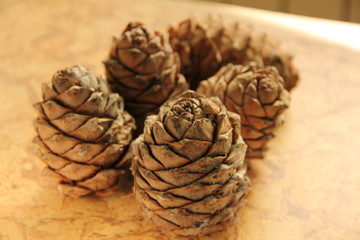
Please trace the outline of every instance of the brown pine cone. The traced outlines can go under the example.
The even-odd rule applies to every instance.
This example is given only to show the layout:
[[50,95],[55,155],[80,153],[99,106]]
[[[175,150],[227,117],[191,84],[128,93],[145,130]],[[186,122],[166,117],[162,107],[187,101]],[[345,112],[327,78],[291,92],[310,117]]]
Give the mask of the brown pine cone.
[[[236,22],[229,24],[225,24],[221,17],[215,17],[211,14],[205,21],[207,33],[209,37],[213,40],[220,52],[222,59],[221,66],[225,65],[229,63],[238,64],[242,64],[249,61],[249,57],[248,50],[251,44],[252,39],[252,35],[253,29],[248,25],[238,23],[240,22]],[[253,61],[262,62],[262,58],[258,55],[252,55]]]
[[288,91],[284,87],[284,82],[275,67],[259,67],[253,62],[246,66],[229,64],[223,67],[212,77],[207,80],[202,81],[196,91],[206,96],[217,96],[223,101],[228,110],[240,114],[241,118],[241,133],[248,147],[246,158],[259,158],[263,157],[263,152],[266,148],[266,142],[274,136],[274,129],[283,122],[280,117],[283,111],[289,106],[290,98]]
[[249,180],[246,174],[247,170],[244,160],[246,150],[246,146],[240,134],[240,119],[239,115],[228,111],[218,98],[205,98],[189,90],[161,107],[158,115],[149,116],[145,122],[144,133],[133,142],[133,161],[132,170],[135,180],[135,195],[140,204],[140,208],[145,217],[153,221],[167,234],[171,236],[184,235],[182,236],[203,235],[223,229],[227,224],[232,222],[239,207],[244,203],[243,199],[248,190]]
[[[185,75],[190,83],[191,89],[196,89],[200,81],[209,78],[223,66],[229,63],[238,64],[246,64],[253,61],[257,62],[259,66],[275,66],[284,80],[286,89],[291,90],[296,84],[299,78],[297,69],[294,66],[292,56],[282,50],[279,45],[270,40],[267,34],[256,35],[250,26],[236,22],[229,24],[225,24],[221,18],[209,17],[202,25],[191,18],[181,22],[177,28],[170,28],[170,42],[174,48],[179,54],[182,64],[181,72]],[[194,57],[197,50],[203,52],[207,57]],[[190,29],[201,29],[196,31]],[[197,74],[188,74],[194,72]]]
[[169,31],[170,43],[175,51],[179,53],[181,64],[181,71],[184,75],[189,83],[191,89],[196,89],[200,81],[207,78],[215,73],[220,68],[222,59],[218,48],[208,34],[204,26],[192,19],[187,19],[179,23],[177,27],[170,27]]
[[141,23],[137,22],[131,22],[119,37],[114,38],[109,57],[104,63],[105,65],[107,78],[113,91],[118,93],[123,96],[126,102],[126,108],[137,120],[138,128],[142,129],[142,125],[146,115],[157,113],[159,107],[167,100],[183,92],[188,89],[186,81],[179,71],[180,66],[178,55],[172,49],[168,42],[161,33],[152,30]]
[[[296,85],[299,79],[299,74],[293,63],[293,56],[286,52],[282,51],[280,45],[276,43],[265,34],[260,35],[253,35],[251,38],[250,45],[247,52],[248,56],[248,61],[257,61],[259,65],[266,66],[272,66],[276,67],[279,73],[284,80],[285,88],[289,91],[293,89]],[[242,64],[245,62],[232,62],[235,64]]]
[[71,68],[66,68],[55,73],[52,79],[52,83],[43,83],[42,88],[43,101],[35,104],[34,106],[38,112],[38,118],[33,122],[38,136],[34,139],[40,150],[40,157],[47,165],[46,170],[52,175],[58,177],[58,188],[63,194],[76,197],[93,193],[100,195],[109,194],[116,190],[118,186],[118,177],[124,173],[123,166],[128,158],[126,154],[132,139],[132,133],[135,127],[135,122],[131,115],[123,110],[123,99],[117,94],[110,93],[106,80],[104,76],[97,78],[87,69],[81,66],[75,66]]

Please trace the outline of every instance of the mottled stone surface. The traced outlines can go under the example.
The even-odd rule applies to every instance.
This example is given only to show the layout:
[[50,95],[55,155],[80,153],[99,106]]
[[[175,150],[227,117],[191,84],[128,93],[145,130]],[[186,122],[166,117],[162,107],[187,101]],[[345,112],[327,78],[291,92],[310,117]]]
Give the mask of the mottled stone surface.
[[193,240],[227,239],[232,240],[359,239],[360,159],[360,139],[357,135],[360,131],[359,65],[360,59],[359,51],[292,31],[291,27],[281,27],[247,17],[252,10],[205,3],[162,1],[158,2],[121,0],[99,1],[93,0],[65,1],[27,1],[1,0],[0,5],[0,82],[1,122],[0,135],[0,240],[56,239],[87,240],[166,240],[171,239],[161,234],[156,226],[143,220],[129,186],[128,190],[109,197],[88,197],[75,200],[63,197],[41,174],[42,164],[34,154],[34,148],[31,141],[35,133],[31,124],[36,114],[31,105],[40,99],[40,83],[48,81],[56,70],[76,64],[81,64],[94,70],[96,74],[104,73],[102,62],[108,53],[112,34],[120,32],[131,19],[147,22],[151,27],[165,30],[168,22],[173,23],[193,13],[207,14],[212,11],[223,14],[226,20],[240,19],[244,15],[244,22],[254,22],[256,29],[267,32],[282,40],[286,49],[292,51],[296,57],[295,62],[301,71],[302,79],[293,93],[291,106],[286,115],[286,122],[277,132],[277,138],[271,141],[264,160],[251,162],[252,190],[248,197],[248,204],[239,211],[237,224],[224,231],[203,238],[189,238]]

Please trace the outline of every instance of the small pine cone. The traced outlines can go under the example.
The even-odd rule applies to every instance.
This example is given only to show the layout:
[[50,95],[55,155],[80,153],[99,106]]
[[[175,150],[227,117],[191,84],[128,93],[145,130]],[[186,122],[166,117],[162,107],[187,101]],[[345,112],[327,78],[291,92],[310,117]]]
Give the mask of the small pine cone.
[[299,78],[298,72],[293,63],[293,56],[281,50],[280,45],[269,38],[268,34],[254,34],[252,29],[250,26],[236,22],[229,24],[225,24],[220,18],[210,18],[206,21],[208,34],[213,40],[221,52],[222,62],[222,66],[223,66],[229,63],[238,64],[246,64],[252,61],[256,62],[262,66],[275,66],[284,80],[286,89],[291,90],[296,85]]
[[[225,65],[229,63],[238,64],[242,64],[248,61],[248,50],[250,46],[252,38],[252,33],[253,29],[250,25],[240,24],[239,22],[235,22],[230,24],[225,24],[222,18],[211,15],[205,21],[207,28],[208,34],[215,43],[220,52],[222,60],[221,66]],[[262,62],[261,56],[255,55],[253,57],[253,61]]]
[[124,173],[123,167],[128,157],[127,151],[132,138],[132,133],[135,127],[135,122],[131,115],[123,110],[123,99],[117,94],[110,93],[106,80],[104,76],[97,78],[87,69],[81,66],[74,66],[55,73],[52,79],[52,83],[43,83],[42,88],[43,101],[33,105],[38,112],[38,116],[33,123],[38,135],[34,140],[39,147],[40,157],[47,165],[46,171],[58,179],[58,189],[64,194],[73,197],[77,197],[93,193],[100,195],[110,194],[117,189],[119,176]]
[[123,96],[126,102],[126,108],[137,120],[138,128],[142,129],[143,122],[148,114],[152,114],[157,113],[159,107],[167,100],[187,90],[188,88],[185,78],[179,73],[180,63],[177,53],[173,52],[172,48],[162,34],[156,31],[153,31],[139,22],[131,22],[119,37],[114,38],[109,57],[105,62],[106,75],[113,92],[116,92]]
[[175,50],[179,53],[182,65],[181,71],[190,83],[191,89],[196,89],[200,81],[208,78],[228,63],[244,65],[255,60],[259,66],[275,66],[284,80],[286,89],[290,90],[296,85],[299,78],[298,72],[293,63],[293,56],[285,52],[265,34],[254,34],[251,26],[236,22],[227,24],[219,17],[211,16],[205,20],[203,25],[191,19],[184,20],[179,25],[177,29],[170,27],[170,42]]
[[177,27],[170,27],[169,32],[170,42],[174,50],[179,53],[181,64],[181,71],[185,76],[190,85],[191,90],[196,88],[201,80],[206,79],[215,73],[221,67],[221,55],[218,48],[212,39],[208,35],[206,28],[199,23],[192,19],[187,19],[179,23]]
[[226,225],[232,222],[237,211],[244,202],[244,197],[248,190],[249,182],[246,165],[244,161],[246,146],[240,134],[240,116],[227,110],[218,98],[205,98],[189,90],[161,107],[158,115],[149,116],[145,123],[144,134],[137,138],[132,145],[133,153],[132,171],[135,179],[135,194],[144,216],[155,223],[167,234],[171,236],[188,236],[203,235],[223,229]]
[[[248,50],[248,61],[256,61],[264,66],[272,66],[276,67],[279,73],[284,80],[285,88],[289,91],[293,89],[296,85],[299,79],[299,75],[298,71],[295,67],[293,61],[293,56],[282,50],[281,49],[280,45],[276,43],[265,34],[259,35],[252,35],[250,43]],[[234,64],[244,64],[240,63],[234,62]]]
[[221,99],[229,111],[240,114],[241,118],[241,133],[248,147],[246,158],[259,158],[263,157],[263,152],[266,148],[267,141],[272,138],[275,127],[281,124],[281,113],[289,106],[290,98],[288,91],[284,87],[284,82],[275,67],[259,67],[253,62],[246,66],[229,64],[223,67],[212,77],[201,82],[197,91],[207,97],[212,96],[216,96]]

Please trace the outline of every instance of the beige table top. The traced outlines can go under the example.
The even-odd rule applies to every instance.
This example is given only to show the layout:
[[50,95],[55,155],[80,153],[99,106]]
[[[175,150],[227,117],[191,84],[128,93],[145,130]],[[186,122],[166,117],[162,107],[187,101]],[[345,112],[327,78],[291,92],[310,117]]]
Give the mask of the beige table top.
[[[318,239],[355,240],[360,239],[360,74],[360,58],[359,43],[349,38],[337,38],[343,45],[330,41],[331,36],[359,36],[360,26],[328,21],[313,21],[314,25],[303,25],[310,19],[235,7],[205,3],[162,1],[146,1],[114,0],[108,1],[88,0],[73,1],[67,0],[29,1],[1,0],[0,5],[0,96],[1,122],[0,139],[0,240],[52,240],[56,239],[83,240],[141,240],[163,240],[170,239],[160,233],[157,227],[143,220],[132,193],[119,192],[109,197],[88,197],[75,200],[64,197],[40,175],[43,164],[35,157],[31,140],[35,133],[32,127],[32,119],[36,116],[31,104],[40,99],[40,82],[49,81],[56,70],[76,64],[81,64],[92,69],[97,75],[103,72],[101,61],[106,57],[112,35],[121,31],[129,20],[141,20],[158,29],[165,30],[168,24],[192,15],[201,16],[210,12],[222,14],[226,20],[239,20],[247,23],[252,22],[257,30],[266,32],[282,40],[285,49],[291,50],[296,56],[295,62],[301,70],[302,80],[299,86],[292,94],[293,99],[291,108],[286,115],[287,121],[277,132],[277,137],[271,143],[265,161],[253,161],[252,189],[246,206],[240,210],[237,224],[224,231],[206,237],[189,239],[269,240]],[[333,26],[334,31],[320,38],[307,34],[305,30],[315,33]],[[298,31],[294,20],[303,28]]]

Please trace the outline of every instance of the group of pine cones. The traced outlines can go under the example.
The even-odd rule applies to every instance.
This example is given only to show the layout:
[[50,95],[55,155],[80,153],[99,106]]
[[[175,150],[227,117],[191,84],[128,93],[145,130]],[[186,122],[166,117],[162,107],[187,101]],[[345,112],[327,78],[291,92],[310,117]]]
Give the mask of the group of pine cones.
[[250,184],[247,174],[247,161],[252,158],[262,158],[268,140],[274,136],[274,129],[282,123],[281,114],[289,105],[289,91],[297,84],[298,74],[292,62],[292,56],[285,53],[265,35],[255,35],[250,27],[238,23],[226,24],[218,19],[210,18],[201,23],[189,18],[169,29],[169,39],[139,22],[130,22],[120,36],[114,38],[108,59],[104,61],[106,76],[97,77],[89,70],[81,66],[66,68],[55,73],[51,82],[42,84],[42,101],[35,104],[38,115],[34,123],[37,134],[34,140],[39,147],[40,157],[46,164],[45,172],[57,178],[59,191],[74,198],[90,194],[109,195],[123,185],[117,179],[132,165],[131,170],[134,177],[134,191],[143,215],[158,225],[167,235],[203,235],[220,230],[234,219],[236,212],[243,203]]

